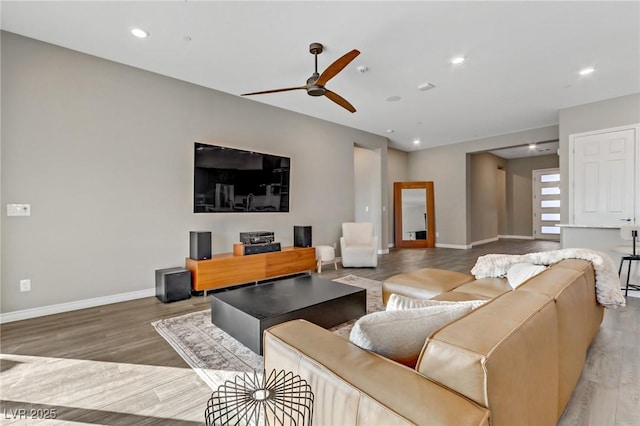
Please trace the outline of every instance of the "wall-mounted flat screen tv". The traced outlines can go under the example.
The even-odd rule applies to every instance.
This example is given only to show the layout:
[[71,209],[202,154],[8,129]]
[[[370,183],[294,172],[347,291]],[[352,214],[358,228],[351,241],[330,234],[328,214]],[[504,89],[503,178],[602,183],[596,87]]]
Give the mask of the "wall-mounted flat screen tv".
[[195,143],[194,153],[194,194],[193,209],[194,213],[224,212],[289,212],[290,158],[226,147]]

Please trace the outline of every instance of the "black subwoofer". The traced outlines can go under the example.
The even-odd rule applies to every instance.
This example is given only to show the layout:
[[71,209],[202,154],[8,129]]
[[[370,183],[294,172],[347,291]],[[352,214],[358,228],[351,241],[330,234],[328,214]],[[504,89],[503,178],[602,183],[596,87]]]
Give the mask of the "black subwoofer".
[[156,270],[156,297],[164,303],[172,302],[187,299],[191,297],[191,272],[181,267],[172,268]]
[[196,260],[200,260],[211,259],[212,252],[211,247],[211,232],[205,231],[190,231],[190,258]]
[[294,226],[294,247],[312,247],[312,226]]

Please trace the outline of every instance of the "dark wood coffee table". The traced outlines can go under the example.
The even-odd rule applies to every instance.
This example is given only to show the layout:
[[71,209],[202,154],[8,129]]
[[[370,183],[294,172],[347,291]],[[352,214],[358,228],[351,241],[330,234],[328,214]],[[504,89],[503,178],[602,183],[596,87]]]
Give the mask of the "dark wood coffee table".
[[326,329],[366,314],[366,289],[339,283],[311,275],[306,275],[211,294],[211,321],[217,326],[258,354],[263,354],[263,331],[270,327],[294,319],[305,319]]

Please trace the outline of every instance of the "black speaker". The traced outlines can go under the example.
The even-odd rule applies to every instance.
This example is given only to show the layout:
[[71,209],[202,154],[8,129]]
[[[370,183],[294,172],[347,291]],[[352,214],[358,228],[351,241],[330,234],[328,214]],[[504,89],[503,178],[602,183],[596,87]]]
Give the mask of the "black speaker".
[[212,252],[211,247],[211,232],[205,231],[190,231],[190,258],[196,260],[211,259]]
[[312,226],[294,226],[294,247],[312,247]]
[[173,268],[156,270],[156,296],[161,302],[166,303],[187,299],[191,297],[191,275],[190,271],[180,267]]
[[243,246],[244,255],[248,255],[264,253],[281,251],[281,245],[278,241],[274,243],[260,244],[252,244]]

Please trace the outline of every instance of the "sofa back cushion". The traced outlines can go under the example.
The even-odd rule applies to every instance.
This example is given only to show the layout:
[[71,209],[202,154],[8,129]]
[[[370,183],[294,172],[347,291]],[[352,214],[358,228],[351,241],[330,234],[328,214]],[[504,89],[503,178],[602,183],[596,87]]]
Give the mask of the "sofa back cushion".
[[[314,395],[313,425],[417,425],[422,424],[445,425],[466,425],[489,426],[489,414],[487,410],[451,391],[416,374],[415,370],[400,365],[373,353],[364,351],[346,340],[314,324],[301,320],[294,320],[277,325],[265,331],[264,340],[264,358],[266,371],[286,371],[302,377],[312,387]],[[271,424],[279,424],[273,420]]]
[[461,292],[479,296],[476,298],[486,298],[491,299],[513,290],[506,278],[481,278],[483,279],[473,280],[468,282],[453,289],[452,292]]
[[598,303],[590,303],[596,300],[595,271],[591,262],[579,259],[567,259],[555,264],[550,268],[559,268],[572,269],[581,273],[585,279],[585,297],[588,304],[586,307],[588,324],[587,327],[590,331],[591,342],[599,331],[604,315],[604,307]]
[[531,292],[512,291],[504,294],[436,332],[426,341],[416,367],[420,373],[456,391],[481,405],[490,409],[492,418],[492,425],[509,425],[535,422],[539,425],[555,425],[557,421],[558,389],[558,325],[554,300],[545,295]]
[[[474,280],[473,275],[433,268],[424,268],[417,270],[395,275],[385,280],[382,285],[383,301],[386,304],[391,294],[398,294],[413,298],[424,299],[429,299],[442,294],[447,294],[460,285]],[[471,299],[479,299],[477,296]]]
[[603,307],[596,303],[594,273],[590,262],[582,260],[561,261],[549,268],[542,274],[531,279],[518,288],[516,292],[531,292],[544,294],[554,299],[558,316],[559,360],[559,386],[558,415],[562,413],[581,375],[585,363],[587,350],[596,334],[603,315]]

